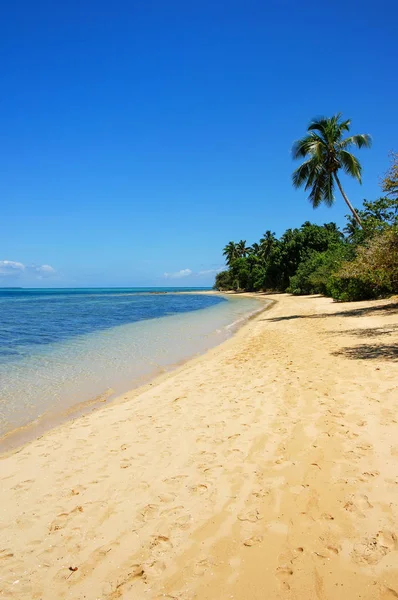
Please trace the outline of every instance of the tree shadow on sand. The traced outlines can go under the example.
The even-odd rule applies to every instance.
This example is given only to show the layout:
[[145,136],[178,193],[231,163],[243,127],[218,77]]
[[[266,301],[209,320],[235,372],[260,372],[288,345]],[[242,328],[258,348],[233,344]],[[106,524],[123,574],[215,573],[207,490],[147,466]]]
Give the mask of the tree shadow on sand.
[[394,333],[398,330],[398,324],[391,324],[384,327],[364,328],[330,331],[324,335],[335,335],[333,336],[349,335],[366,338],[375,338],[383,336],[389,336]]
[[[340,349],[332,353],[333,356],[338,356],[350,359],[358,359],[369,360],[376,359],[381,360],[398,361],[398,344],[379,343],[378,340],[384,336],[389,336],[397,332],[398,328],[398,324],[386,324],[386,326],[370,328],[355,328],[346,330],[334,331],[328,331],[325,335],[331,334],[336,336],[347,335],[365,339],[370,337],[370,342],[355,346],[348,346]],[[393,315],[398,313],[398,302],[394,302],[389,304],[380,304],[331,313],[311,314],[264,318],[263,321],[275,322],[288,321],[296,319],[320,319],[332,317],[386,316]]]
[[398,360],[398,344],[363,344],[352,347],[346,347],[332,353],[335,356],[341,356],[352,359],[380,359],[396,361]]
[[263,321],[276,322],[286,321],[298,319],[320,319],[334,317],[356,317],[376,315],[385,316],[398,313],[398,301],[390,304],[373,305],[371,306],[332,313],[320,313],[304,315],[294,315],[278,317],[273,317],[262,319]]

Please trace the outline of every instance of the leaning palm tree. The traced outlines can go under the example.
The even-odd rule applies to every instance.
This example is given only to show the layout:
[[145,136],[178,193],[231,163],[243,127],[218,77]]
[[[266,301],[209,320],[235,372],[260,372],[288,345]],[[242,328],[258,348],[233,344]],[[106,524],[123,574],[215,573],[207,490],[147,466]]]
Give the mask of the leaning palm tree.
[[309,199],[315,209],[323,202],[330,207],[334,202],[334,188],[336,183],[343,197],[359,226],[363,226],[358,215],[346,196],[337,173],[341,168],[349,175],[355,178],[361,183],[361,166],[357,158],[346,150],[353,146],[359,148],[372,146],[370,135],[364,134],[350,136],[343,139],[344,132],[349,131],[351,120],[342,121],[342,115],[340,113],[330,118],[319,118],[311,122],[307,130],[309,134],[294,143],[292,151],[293,159],[308,158],[293,174],[293,185],[298,188],[304,185],[306,190],[310,190]]
[[231,265],[233,261],[237,259],[239,255],[237,250],[237,246],[234,241],[233,243],[232,241],[225,246],[223,250],[223,254],[226,258],[226,262],[229,267]]

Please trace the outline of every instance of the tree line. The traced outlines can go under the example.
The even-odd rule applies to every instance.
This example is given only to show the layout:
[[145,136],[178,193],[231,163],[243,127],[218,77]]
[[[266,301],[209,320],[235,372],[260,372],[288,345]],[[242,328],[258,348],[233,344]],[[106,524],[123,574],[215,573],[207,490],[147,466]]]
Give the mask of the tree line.
[[306,222],[299,228],[287,229],[279,239],[271,230],[267,230],[259,241],[249,245],[243,240],[228,243],[223,251],[228,269],[217,274],[215,288],[222,290],[272,290],[300,294],[321,293],[339,300],[353,300],[374,298],[398,292],[398,154],[392,154],[391,166],[382,181],[383,196],[373,201],[364,201],[361,209],[357,210],[350,203],[344,191],[338,173],[341,169],[361,182],[361,166],[357,158],[347,151],[351,147],[371,147],[371,138],[366,134],[356,135],[343,138],[343,133],[349,130],[350,122],[337,115],[329,119],[322,118],[311,123],[305,137],[295,143],[293,147],[293,157],[306,159],[293,174],[293,186],[298,187],[304,186],[309,192],[309,198],[315,208],[322,202],[329,206],[333,205],[335,186],[339,189],[350,211],[346,225],[342,231],[332,222],[321,226]]

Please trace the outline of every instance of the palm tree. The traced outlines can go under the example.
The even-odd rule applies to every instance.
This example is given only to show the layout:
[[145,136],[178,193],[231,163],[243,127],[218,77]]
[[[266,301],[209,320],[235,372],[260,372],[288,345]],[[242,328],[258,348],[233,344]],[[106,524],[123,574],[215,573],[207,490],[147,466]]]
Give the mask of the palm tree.
[[238,242],[236,246],[237,253],[239,258],[244,258],[247,254],[249,252],[249,248],[247,247],[246,246],[246,240],[242,240]]
[[238,257],[237,245],[233,242],[231,241],[225,246],[223,250],[223,254],[226,258],[226,262],[229,267],[235,259],[236,260]]
[[261,252],[261,249],[259,244],[255,242],[255,243],[252,244],[252,246],[248,248],[248,254],[250,255],[259,256]]
[[260,253],[263,259],[267,260],[272,248],[274,245],[276,241],[275,233],[274,233],[269,230],[268,229],[260,240]]
[[361,183],[361,174],[362,168],[357,158],[346,150],[353,146],[359,148],[371,146],[371,137],[367,134],[353,135],[343,139],[344,132],[349,131],[351,120],[341,121],[342,114],[340,113],[330,118],[319,118],[311,122],[307,130],[309,134],[294,143],[292,151],[293,159],[308,158],[305,162],[295,170],[292,177],[294,187],[298,188],[304,185],[306,190],[310,190],[309,198],[314,208],[318,207],[323,202],[330,207],[334,202],[334,184],[336,183],[343,197],[359,226],[362,226],[359,216],[349,201],[343,189],[337,174],[341,168],[349,175],[355,178]]

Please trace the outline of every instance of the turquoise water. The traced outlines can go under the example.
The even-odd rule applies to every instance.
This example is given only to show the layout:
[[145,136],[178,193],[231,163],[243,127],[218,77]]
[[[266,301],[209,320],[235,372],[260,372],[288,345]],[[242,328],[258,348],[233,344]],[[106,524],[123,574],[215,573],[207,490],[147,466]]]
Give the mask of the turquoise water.
[[138,385],[150,377],[162,372],[183,360],[219,343],[231,334],[233,327],[261,306],[258,300],[243,298],[228,299],[214,295],[173,293],[173,288],[161,289],[129,289],[19,290],[0,290],[0,435],[37,420],[44,415],[58,414],[79,403],[94,399],[102,395],[109,397]]
[[204,308],[226,301],[221,297],[198,295],[170,294],[173,288],[162,290],[150,290],[143,288],[123,289],[38,289],[0,290],[0,364],[8,361],[12,362],[24,356],[29,356],[42,346],[69,339],[75,336],[111,328],[120,325]]

